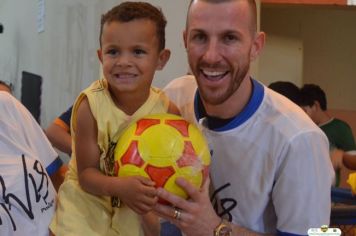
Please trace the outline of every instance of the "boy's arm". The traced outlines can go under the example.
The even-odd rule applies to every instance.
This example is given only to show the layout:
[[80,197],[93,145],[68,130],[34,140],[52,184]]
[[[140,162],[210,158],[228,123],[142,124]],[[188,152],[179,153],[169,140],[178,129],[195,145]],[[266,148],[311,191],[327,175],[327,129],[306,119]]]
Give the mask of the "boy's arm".
[[105,196],[117,196],[128,206],[137,213],[142,214],[150,210],[157,201],[155,183],[149,179],[141,176],[123,177],[113,177],[104,175],[100,170],[100,150],[97,143],[97,138],[98,134],[96,121],[91,112],[87,98],[85,98],[78,107],[77,114],[77,119],[74,127],[75,149],[77,164],[79,183],[84,190],[94,195]]
[[78,175],[79,182],[82,188],[86,191],[93,194],[98,195],[102,195],[111,196],[110,186],[107,188],[107,182],[111,180],[109,179],[101,173],[99,168],[100,166],[100,151],[99,147],[97,143],[97,134],[98,134],[96,122],[94,117],[91,112],[87,97],[81,103],[78,108],[77,113],[77,118],[74,132],[75,144],[75,151],[77,163]]

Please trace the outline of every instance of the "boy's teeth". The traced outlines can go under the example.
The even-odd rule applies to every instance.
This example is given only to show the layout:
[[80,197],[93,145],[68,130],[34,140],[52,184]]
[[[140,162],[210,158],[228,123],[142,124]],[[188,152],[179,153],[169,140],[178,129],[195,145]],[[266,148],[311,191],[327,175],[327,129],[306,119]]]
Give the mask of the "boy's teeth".
[[132,78],[135,76],[132,74],[116,74],[114,75],[118,78]]

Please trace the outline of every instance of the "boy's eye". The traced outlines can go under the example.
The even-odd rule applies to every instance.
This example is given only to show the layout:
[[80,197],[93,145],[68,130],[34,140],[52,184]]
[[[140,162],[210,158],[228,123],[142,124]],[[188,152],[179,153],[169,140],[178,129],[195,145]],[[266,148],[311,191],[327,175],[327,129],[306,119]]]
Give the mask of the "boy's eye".
[[146,54],[146,51],[145,51],[141,49],[135,49],[134,48],[133,53],[138,56],[145,54]]
[[111,49],[107,50],[106,54],[111,55],[109,56],[114,56],[118,54],[119,53],[118,50],[114,49]]

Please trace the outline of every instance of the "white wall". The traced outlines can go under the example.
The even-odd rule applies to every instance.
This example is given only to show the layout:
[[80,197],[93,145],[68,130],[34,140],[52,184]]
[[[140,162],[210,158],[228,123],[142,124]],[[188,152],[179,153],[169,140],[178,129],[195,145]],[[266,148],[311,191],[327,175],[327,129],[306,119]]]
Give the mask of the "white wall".
[[290,38],[271,34],[267,35],[266,44],[263,52],[260,58],[259,68],[260,72],[260,79],[264,84],[268,85],[273,82],[280,80],[286,80],[292,82],[298,86],[301,86],[303,82],[303,42],[295,38]]
[[[264,80],[268,81],[281,80],[294,81],[294,78],[299,77],[301,72],[303,83],[312,83],[320,85],[323,88],[327,95],[329,107],[336,109],[356,110],[356,25],[356,7],[309,6],[287,5],[262,5],[261,16],[261,29],[266,32],[272,42],[268,43],[277,46],[269,52],[267,57],[260,60],[260,74]],[[299,43],[302,48],[302,67],[301,71],[296,71],[292,69],[285,69],[299,67],[296,63],[296,49]],[[282,49],[284,60],[281,67],[281,61],[277,60]],[[283,44],[282,41],[295,42],[295,44]],[[275,72],[270,73],[271,69]]]
[[[101,14],[122,1],[104,0],[45,0],[45,16],[44,20],[45,32],[37,33],[38,0],[0,0],[0,21],[4,26],[4,32],[0,36],[0,79],[12,82],[15,86],[15,96],[20,98],[21,78],[21,71],[27,71],[43,76],[41,118],[42,126],[46,127],[52,120],[71,105],[79,92],[93,81],[99,77],[100,71],[99,62],[96,57],[96,50],[99,46],[98,38]],[[153,4],[161,7],[168,21],[166,32],[167,36],[167,46],[172,52],[171,58],[165,69],[157,74],[153,85],[161,87],[173,78],[180,76],[186,73],[188,69],[185,51],[183,46],[182,33],[185,26],[186,9],[189,1],[171,1],[149,0]]]

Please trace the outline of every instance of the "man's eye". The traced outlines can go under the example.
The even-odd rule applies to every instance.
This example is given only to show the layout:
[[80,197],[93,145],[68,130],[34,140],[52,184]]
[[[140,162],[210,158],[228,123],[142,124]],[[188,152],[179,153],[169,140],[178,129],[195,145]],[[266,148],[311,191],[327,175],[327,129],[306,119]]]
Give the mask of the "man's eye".
[[206,35],[204,34],[195,34],[194,36],[193,34],[192,40],[198,42],[205,42],[206,40]]
[[237,36],[233,35],[225,35],[227,36],[223,36],[225,37],[223,38],[226,43],[229,43],[234,42],[238,40]]
[[139,56],[140,55],[146,54],[146,52],[144,50],[140,49],[136,49],[132,52],[134,52],[134,54]]

